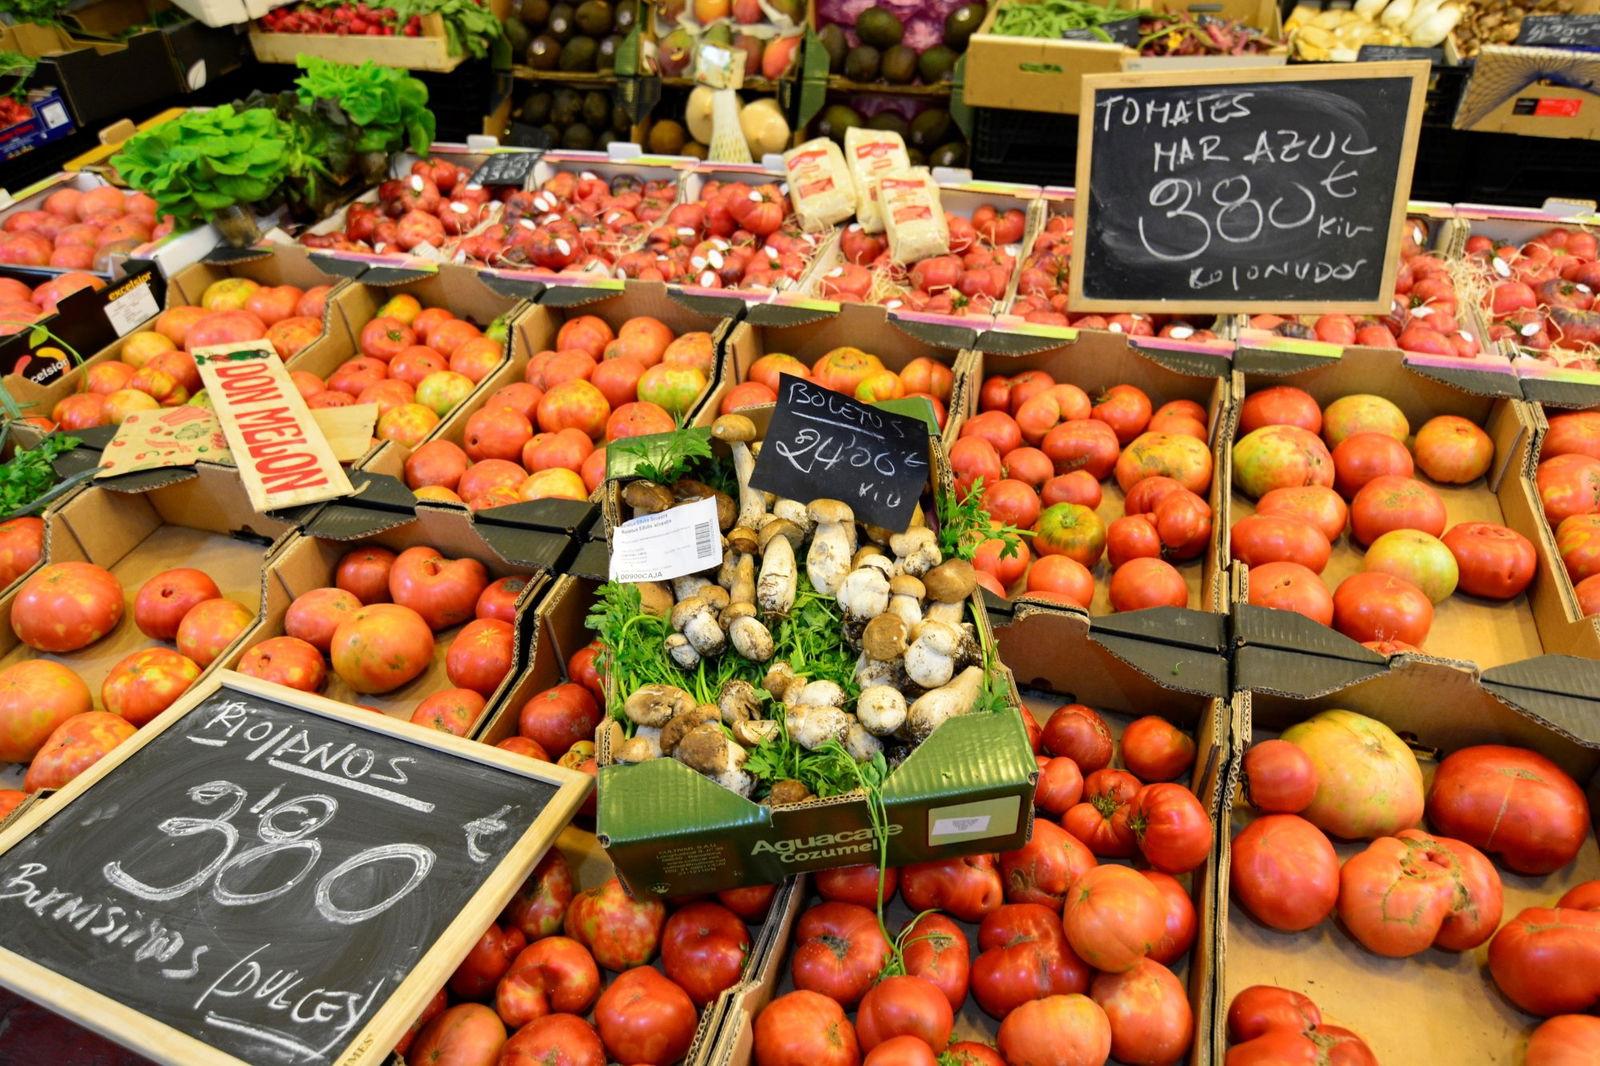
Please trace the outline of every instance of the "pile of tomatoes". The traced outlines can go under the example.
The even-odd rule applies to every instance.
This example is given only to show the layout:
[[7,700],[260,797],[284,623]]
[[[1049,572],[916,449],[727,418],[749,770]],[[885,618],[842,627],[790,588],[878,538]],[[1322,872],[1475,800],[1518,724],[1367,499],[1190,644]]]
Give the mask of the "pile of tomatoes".
[[1195,325],[1186,319],[1140,313],[1075,313],[1068,308],[1074,219],[1071,215],[1050,215],[1022,264],[1016,298],[1007,312],[1032,323],[1111,331],[1133,336],[1158,336],[1181,340],[1205,341],[1218,339],[1210,328]]
[[803,232],[793,214],[789,199],[778,184],[707,180],[695,201],[676,204],[648,233],[643,247],[618,258],[617,271],[624,277],[671,282],[709,289],[772,291],[791,287],[802,277],[819,248],[820,237]]
[[755,360],[744,380],[727,391],[721,400],[720,413],[725,414],[744,408],[776,403],[781,375],[793,375],[868,403],[911,397],[927,399],[933,407],[938,426],[944,427],[955,378],[950,367],[928,356],[914,357],[899,372],[889,369],[877,355],[849,346],[828,350],[808,368],[804,362],[787,353],[771,352]]
[[[1022,594],[1088,609],[1094,597],[1096,568],[1103,556],[1110,566],[1109,595],[1113,611],[1188,605],[1188,584],[1174,563],[1200,560],[1210,543],[1213,516],[1207,500],[1213,474],[1206,409],[1191,399],[1173,400],[1156,409],[1145,391],[1128,383],[1112,386],[1096,402],[1078,385],[1060,383],[1042,369],[985,378],[978,401],[980,413],[963,422],[948,453],[960,498],[980,488],[982,506],[993,522],[1014,526],[1028,534],[1011,555],[1000,538],[983,541],[973,560],[981,583],[997,595]],[[1105,499],[1101,482],[1113,477],[1123,497],[1123,514],[1108,524],[1098,513]]]
[[1469,237],[1464,248],[1469,260],[1481,268],[1486,285],[1485,308],[1491,318],[1490,337],[1536,353],[1561,352],[1560,363],[1591,371],[1599,366],[1594,351],[1600,343],[1600,310],[1595,307],[1596,292],[1600,292],[1600,244],[1592,231],[1554,226],[1521,245],[1480,235]]
[[626,319],[615,332],[603,318],[582,314],[563,323],[552,348],[532,356],[521,380],[495,390],[468,416],[456,439],[439,438],[422,446],[405,461],[405,480],[420,498],[468,504],[473,510],[540,498],[586,499],[604,479],[606,443],[627,437],[670,432],[699,399],[714,374],[715,348],[710,334],[699,330],[676,336],[663,322],[645,315]]
[[562,171],[545,180],[538,190],[504,190],[504,213],[485,228],[463,239],[455,249],[456,258],[472,263],[512,269],[529,269],[561,273],[610,275],[619,272],[621,258],[638,247],[651,227],[667,213],[677,194],[673,180],[620,175],[610,181],[589,171],[577,173]]
[[16,211],[0,222],[0,263],[39,267],[49,266],[80,270],[109,270],[109,256],[131,252],[134,248],[172,232],[173,224],[170,216],[158,223],[156,201],[145,193],[102,187],[83,191],[69,188],[59,189],[45,198],[41,209]]
[[[1072,703],[1055,710],[1041,731],[1029,716],[1041,771],[1032,838],[1024,848],[998,855],[976,855],[888,869],[883,879],[883,906],[899,895],[911,917],[902,930],[886,930],[879,919],[879,869],[873,864],[823,871],[813,879],[822,901],[799,915],[789,963],[794,991],[775,1000],[756,1018],[754,1049],[757,1066],[837,1066],[954,1063],[1099,1066],[1108,1060],[1159,1064],[1183,1061],[1196,1035],[1187,989],[1169,967],[1187,953],[1197,934],[1196,913],[1180,877],[1205,864],[1213,841],[1212,823],[1201,800],[1174,779],[1188,775],[1195,761],[1195,742],[1160,716],[1130,722],[1120,741],[1125,770],[1110,768],[1115,748],[1109,724],[1093,709]],[[972,1041],[950,1043],[954,1021],[969,997],[998,1024],[997,1049]],[[900,976],[882,976],[892,959]],[[1109,861],[1135,859],[1141,868]]]
[[[1430,950],[1473,952],[1487,943],[1488,975],[1509,1000],[1528,1013],[1546,1017],[1590,1010],[1600,998],[1594,963],[1600,943],[1600,882],[1591,881],[1568,891],[1554,907],[1526,909],[1502,926],[1504,891],[1498,865],[1524,878],[1541,878],[1569,868],[1591,837],[1590,812],[1584,790],[1553,761],[1529,749],[1492,743],[1460,748],[1443,757],[1427,784],[1414,753],[1385,722],[1348,710],[1326,710],[1248,748],[1243,759],[1245,796],[1255,815],[1236,809],[1234,820],[1246,822],[1232,840],[1229,886],[1234,902],[1261,924],[1285,934],[1315,929],[1337,911],[1341,929],[1367,951],[1401,960]],[[1583,1057],[1526,1060],[1545,1063],[1593,1061],[1600,1044],[1590,1026]],[[1342,862],[1330,838],[1358,843]],[[1241,1056],[1240,1063],[1290,1061]],[[1376,1063],[1370,1053],[1351,1062]]]
[[[1296,611],[1379,652],[1418,651],[1433,624],[1434,606],[1456,592],[1497,602],[1518,597],[1532,580],[1537,563],[1536,547],[1525,536],[1503,525],[1481,522],[1448,523],[1445,503],[1430,483],[1468,486],[1486,475],[1494,459],[1494,442],[1478,424],[1457,415],[1436,415],[1417,430],[1414,445],[1408,443],[1412,430],[1404,413],[1390,399],[1370,394],[1349,394],[1321,408],[1310,394],[1289,385],[1251,392],[1240,407],[1239,439],[1233,447],[1233,488],[1255,501],[1255,513],[1235,521],[1230,534],[1231,558],[1249,565],[1249,603]],[[1352,550],[1363,549],[1362,571],[1345,578],[1331,595],[1319,575],[1348,527]]]
[[1549,429],[1542,440],[1536,482],[1544,515],[1556,537],[1556,546],[1572,584],[1583,616],[1600,613],[1600,411],[1583,411],[1549,415]]
[[840,237],[843,263],[821,274],[816,283],[818,295],[846,302],[875,303],[891,308],[945,315],[994,314],[1007,292],[1016,262],[1013,249],[1023,238],[1026,218],[1020,209],[982,205],[968,218],[946,210],[950,252],[905,265],[892,260],[885,235],[867,233],[856,223],[846,228]]
[[560,851],[552,849],[394,1048],[407,1062],[489,1066],[604,1066],[609,1062],[666,1066],[682,1059],[693,1043],[701,1010],[741,979],[752,942],[751,927],[761,926],[776,886],[757,886],[718,893],[714,898],[670,902],[631,898],[616,878],[580,892],[570,865]]
[[472,170],[443,160],[431,159],[414,162],[408,175],[383,181],[378,187],[375,202],[357,201],[346,208],[343,232],[303,235],[300,242],[309,247],[361,253],[409,252],[424,244],[443,252],[452,240],[471,232],[496,213],[494,201],[510,195],[511,189],[493,190],[470,181]]
[[1460,321],[1460,297],[1448,263],[1426,249],[1428,230],[1423,222],[1411,218],[1404,227],[1390,313],[1381,317],[1357,316],[1341,313],[1320,314],[1309,326],[1302,320],[1267,314],[1253,315],[1248,326],[1283,336],[1316,340],[1342,346],[1359,346],[1392,349],[1426,355],[1474,360],[1481,352],[1479,341]]
[[1361,1037],[1345,1028],[1324,1024],[1321,1011],[1309,997],[1287,988],[1257,985],[1246,988],[1235,996],[1228,1009],[1226,1024],[1230,1046],[1225,1066],[1283,1066],[1287,1063],[1338,1063],[1342,1066],[1377,1066],[1377,1060]]
[[[0,762],[29,762],[22,792],[60,788],[172,704],[255,620],[255,610],[224,596],[210,577],[198,569],[176,568],[154,575],[139,587],[128,612],[123,586],[107,568],[82,560],[46,564],[23,581],[10,604],[10,625],[17,639],[34,652],[58,658],[27,658],[0,671]],[[100,686],[99,710],[72,656],[117,632],[128,621],[155,644],[130,653],[111,667]],[[38,553],[32,542],[44,534],[36,519],[22,519],[3,528],[6,555]],[[0,793],[0,818],[23,794]]]
[[31,288],[16,278],[0,277],[0,338],[18,333],[55,312],[58,303],[69,294],[85,289],[96,290],[105,287],[105,280],[95,275],[79,271],[68,271]]

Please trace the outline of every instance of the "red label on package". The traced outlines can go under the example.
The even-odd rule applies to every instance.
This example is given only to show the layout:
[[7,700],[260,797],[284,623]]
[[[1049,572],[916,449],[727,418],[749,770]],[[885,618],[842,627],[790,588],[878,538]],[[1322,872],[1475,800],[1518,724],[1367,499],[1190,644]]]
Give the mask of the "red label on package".
[[1575,117],[1579,114],[1582,102],[1578,99],[1551,99],[1540,99],[1535,107],[1534,115],[1539,116],[1568,117]]
[[864,159],[887,156],[895,149],[892,142],[885,140],[878,141],[871,141],[858,145],[855,150],[858,159]]
[[896,224],[902,224],[923,219],[928,219],[932,217],[932,210],[927,205],[918,205],[914,206],[904,206],[896,208],[893,213],[893,219]]
[[799,186],[799,195],[804,198],[824,193],[834,188],[834,183],[831,177],[805,183]]
[[827,153],[825,149],[816,149],[791,156],[788,162],[788,166],[791,171],[795,171],[813,163],[825,157]]

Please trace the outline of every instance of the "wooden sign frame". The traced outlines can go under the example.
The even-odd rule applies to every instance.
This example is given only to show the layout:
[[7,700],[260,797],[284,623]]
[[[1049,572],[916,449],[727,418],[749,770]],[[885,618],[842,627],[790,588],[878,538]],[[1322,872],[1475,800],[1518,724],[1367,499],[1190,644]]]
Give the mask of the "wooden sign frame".
[[[371,1018],[329,1061],[344,1066],[384,1062],[393,1046],[498,915],[579,808],[595,781],[589,775],[512,754],[496,747],[347,706],[329,699],[223,669],[198,683],[185,696],[53,795],[21,807],[0,832],[1,857],[223,686],[373,732],[385,734],[556,787],[556,793],[470,899]],[[254,1066],[245,1061],[0,946],[0,985],[124,1046],[160,1062],[193,1066]]]
[[[1393,286],[1398,267],[1398,241],[1406,215],[1430,66],[1420,61],[1389,61],[1354,64],[1312,64],[1212,71],[1207,70],[1089,75],[1083,76],[1074,208],[1074,231],[1068,307],[1074,312],[1243,313],[1270,311],[1288,314],[1330,312],[1359,313],[1386,313],[1391,309]],[[1381,80],[1409,77],[1411,87],[1385,247],[1385,256],[1378,297],[1370,301],[1331,302],[1320,300],[1279,301],[1230,299],[1148,300],[1085,297],[1083,286],[1091,210],[1092,153],[1096,93],[1107,90],[1222,86],[1329,81]]]

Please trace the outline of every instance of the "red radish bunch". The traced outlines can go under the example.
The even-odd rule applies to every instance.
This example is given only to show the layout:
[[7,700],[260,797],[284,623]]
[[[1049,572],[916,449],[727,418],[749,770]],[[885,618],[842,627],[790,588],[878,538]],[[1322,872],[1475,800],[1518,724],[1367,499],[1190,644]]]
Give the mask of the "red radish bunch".
[[503,195],[504,215],[491,225],[461,241],[456,250],[459,259],[492,266],[578,274],[609,274],[626,250],[636,248],[651,224],[664,215],[676,196],[672,181],[621,175],[609,181],[590,172],[560,172],[545,181],[537,191],[514,190]]
[[408,176],[386,180],[378,186],[376,202],[354,202],[346,209],[343,233],[305,234],[300,241],[310,247],[365,253],[410,252],[424,243],[443,252],[458,238],[476,229],[491,216],[491,189],[470,183],[471,169],[440,159],[415,161]]
[[620,257],[616,266],[624,277],[673,282],[704,288],[767,291],[789,287],[802,276],[818,248],[818,237],[802,232],[792,214],[789,200],[778,184],[706,181],[696,202],[675,205],[647,234],[644,248]]
[[156,201],[145,193],[101,187],[85,191],[65,187],[50,194],[39,210],[21,210],[7,216],[0,226],[0,263],[36,267],[52,266],[78,270],[107,269],[109,254],[126,252],[170,233],[174,225],[170,217],[158,223]]
[[421,15],[413,15],[403,23],[399,20],[397,11],[390,7],[373,7],[365,2],[340,4],[336,6],[316,6],[304,4],[275,8],[260,19],[258,25],[265,32],[332,34],[342,36],[419,36],[421,32]]
[[[981,505],[992,521],[1026,531],[1012,555],[998,537],[982,542],[973,560],[981,583],[997,595],[1023,594],[1089,609],[1095,597],[1097,565],[1103,556],[1109,564],[1109,604],[1114,611],[1188,605],[1188,584],[1175,564],[1200,560],[1209,546],[1213,516],[1207,500],[1212,477],[1207,410],[1193,399],[1175,399],[1154,410],[1151,398],[1136,386],[1119,383],[1094,400],[1077,385],[1058,383],[1044,370],[1030,370],[1011,376],[993,375],[982,384],[978,414],[964,421],[949,453],[959,498],[981,490]],[[1101,484],[1112,477],[1120,493],[1108,494]],[[1101,518],[1102,505],[1109,505],[1113,519]]]
[[429,441],[405,461],[405,480],[420,498],[468,504],[473,510],[540,498],[587,499],[605,477],[605,442],[633,436],[673,431],[677,417],[692,408],[710,383],[715,348],[708,332],[692,332],[677,336],[661,321],[643,315],[624,321],[615,333],[603,319],[588,314],[568,320],[558,333],[554,347],[531,358],[521,381],[498,388],[467,418],[458,438]]
[[1524,349],[1542,353],[1558,349],[1572,354],[1561,359],[1564,365],[1591,370],[1600,368],[1595,349],[1600,345],[1600,310],[1595,301],[1600,289],[1600,249],[1593,231],[1554,226],[1520,246],[1476,234],[1468,239],[1465,250],[1470,259],[1482,265],[1489,287],[1485,308],[1491,319],[1490,338],[1512,342]]
[[1068,309],[1074,218],[1069,215],[1051,215],[1023,262],[1016,299],[1008,312],[1030,322],[1118,332],[1133,336],[1159,336],[1182,340],[1215,340],[1217,335],[1208,328],[1198,328],[1183,319],[1140,313],[1074,313]]

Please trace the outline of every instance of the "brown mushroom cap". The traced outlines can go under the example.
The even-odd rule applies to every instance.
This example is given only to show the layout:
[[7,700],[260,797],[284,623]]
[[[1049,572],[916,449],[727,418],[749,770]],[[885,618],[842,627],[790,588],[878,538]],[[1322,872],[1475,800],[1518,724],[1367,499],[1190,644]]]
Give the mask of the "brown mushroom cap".
[[926,594],[926,589],[923,581],[909,574],[902,574],[891,577],[890,588],[891,595],[901,595],[912,596],[920,601]]
[[789,542],[792,548],[799,548],[804,541],[804,531],[793,522],[782,518],[774,518],[763,525],[758,536],[759,549],[764,553],[771,539],[781,536]]
[[624,486],[621,493],[623,501],[636,511],[643,513],[658,513],[670,509],[676,502],[673,493],[665,487],[656,483],[644,480],[635,480]]
[[697,595],[714,611],[720,611],[729,605],[730,598],[728,591],[720,586],[712,585],[701,590]]
[[853,520],[853,512],[849,505],[836,499],[822,498],[811,501],[807,508],[811,519],[815,522],[845,523]]
[[752,420],[747,416],[735,413],[720,416],[713,423],[711,431],[714,438],[729,443],[747,443],[756,439],[756,429]]
[[664,582],[643,582],[637,584],[641,598],[641,608],[644,613],[666,618],[670,614],[674,604],[674,597],[670,588]]
[[864,524],[864,531],[868,539],[872,542],[879,545],[888,546],[895,532],[885,527],[868,524]]
[[976,572],[970,562],[956,557],[943,562],[926,573],[922,579],[929,597],[939,602],[951,603],[960,601],[971,595],[977,585]]
[[728,547],[735,552],[747,554],[755,553],[760,546],[760,542],[755,531],[743,526],[739,526],[729,531],[727,535]]
[[902,655],[907,647],[907,627],[903,619],[892,613],[884,613],[874,618],[867,624],[863,633],[862,644],[869,658],[882,661],[892,660]]
[[874,557],[888,558],[883,550],[876,545],[866,544],[857,549],[851,560],[851,569],[859,568],[867,559]]
[[804,784],[797,780],[785,779],[774,783],[767,800],[768,805],[776,807],[792,805],[804,802],[813,798],[813,794]]

